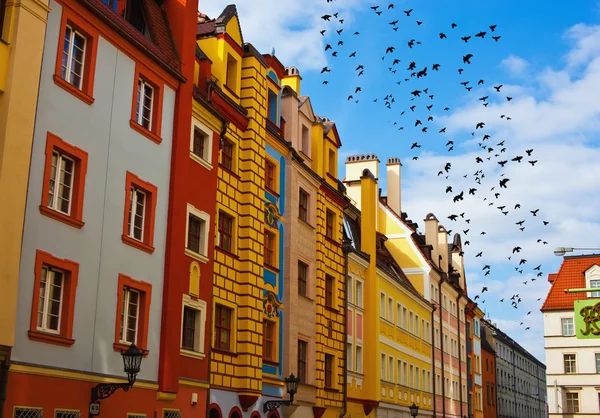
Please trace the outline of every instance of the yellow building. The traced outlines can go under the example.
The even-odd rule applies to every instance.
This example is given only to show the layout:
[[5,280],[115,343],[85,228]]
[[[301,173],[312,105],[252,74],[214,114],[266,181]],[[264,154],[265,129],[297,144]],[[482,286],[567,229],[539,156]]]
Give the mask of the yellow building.
[[[370,168],[377,172],[376,157],[370,167],[366,167],[359,173],[347,168],[346,184],[350,195],[359,209],[346,210],[345,229],[346,233],[353,243],[354,251],[349,254],[348,279],[348,396],[348,412],[352,417],[375,416],[387,416],[410,417],[409,407],[414,403],[419,409],[419,416],[432,416],[433,395],[432,390],[432,371],[431,326],[433,306],[421,296],[411,283],[390,252],[388,238],[378,231],[379,220],[377,180]],[[349,162],[365,160],[360,156],[347,158]]]
[[47,0],[0,0],[0,192],[3,199],[3,206],[0,212],[0,262],[2,268],[0,275],[1,290],[0,295],[0,372],[0,383],[10,350],[14,343],[19,265],[27,186],[41,63],[47,17],[49,10]]

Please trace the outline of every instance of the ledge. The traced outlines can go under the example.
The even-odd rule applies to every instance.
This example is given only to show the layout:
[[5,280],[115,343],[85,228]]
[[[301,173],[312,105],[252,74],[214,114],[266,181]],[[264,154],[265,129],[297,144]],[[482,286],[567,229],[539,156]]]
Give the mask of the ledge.
[[219,167],[225,172],[229,174],[239,180],[240,180],[240,176],[238,174],[224,166],[222,163],[219,163]]
[[263,356],[263,364],[265,364],[271,366],[277,367],[279,366],[279,362],[274,361],[267,359],[266,360]]
[[239,260],[239,256],[220,247],[216,246],[215,245],[215,250],[217,250],[221,253],[223,253],[223,254]]
[[216,348],[212,347],[214,348],[211,348],[212,351],[220,354],[227,355],[233,357],[238,357],[238,354],[234,352],[228,350]]
[[122,235],[122,241],[123,243],[138,249],[147,253],[152,254],[155,250],[155,248],[149,245],[132,238],[126,235]]
[[337,246],[337,247],[341,247],[341,243],[338,242],[329,237],[325,236],[325,240],[331,244]]
[[324,387],[324,391],[329,392],[338,393],[341,392],[337,389],[328,387]]
[[273,196],[278,199],[280,198],[280,194],[270,188],[265,186],[265,191],[269,193]]
[[180,350],[180,355],[187,357],[198,359],[203,359],[207,356],[203,353],[194,351],[182,348]]
[[130,126],[131,128],[152,141],[158,144],[162,143],[162,138],[149,130],[145,128],[133,120],[130,120]]
[[79,99],[90,106],[94,103],[95,99],[66,81],[66,80],[55,74],[53,77],[54,83],[58,86],[62,88],[66,91]]
[[[117,342],[113,343],[113,350],[120,353],[121,351],[125,351],[130,348],[130,345],[129,345],[125,343],[124,343]],[[145,353],[143,356],[145,358],[148,356],[149,352],[147,349],[141,347],[137,347]]]
[[325,305],[325,307],[324,305],[325,310],[329,311],[333,313],[339,314],[341,312],[338,309],[331,307]]
[[298,218],[301,223],[314,230],[317,229],[314,226],[307,221],[304,220],[300,217],[298,217]]
[[61,335],[29,330],[28,332],[28,336],[30,340],[52,344],[69,347],[74,344],[75,340],[70,338],[65,337]]
[[205,168],[210,171],[213,169],[213,165],[207,161],[190,151],[190,158],[196,162],[197,163],[201,165]]
[[39,205],[40,213],[44,215],[66,224],[74,227],[80,230],[84,226],[84,222],[82,221],[62,213],[43,205]]
[[185,254],[190,257],[202,263],[206,263],[209,261],[208,257],[205,256],[201,254],[195,252],[187,248],[185,250]]

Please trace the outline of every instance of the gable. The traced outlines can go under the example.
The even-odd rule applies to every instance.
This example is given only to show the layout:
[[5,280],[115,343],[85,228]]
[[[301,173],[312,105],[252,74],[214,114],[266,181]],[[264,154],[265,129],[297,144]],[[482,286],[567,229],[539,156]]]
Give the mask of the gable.
[[241,26],[240,26],[238,17],[236,13],[227,23],[225,27],[225,31],[239,46],[243,46],[243,39],[241,31]]
[[301,104],[299,109],[301,113],[303,113],[310,121],[314,123],[315,119],[315,115],[313,110],[311,101],[309,97],[306,97],[306,98]]

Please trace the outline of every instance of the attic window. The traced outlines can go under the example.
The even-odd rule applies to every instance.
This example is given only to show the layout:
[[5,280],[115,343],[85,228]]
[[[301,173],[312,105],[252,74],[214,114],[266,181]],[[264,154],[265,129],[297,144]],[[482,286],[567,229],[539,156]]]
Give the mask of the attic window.
[[310,138],[309,129],[306,125],[302,125],[302,129],[301,142],[302,140],[301,147],[301,152],[305,154],[307,156],[309,156],[309,150]]
[[269,89],[268,92],[268,118],[271,122],[277,126],[278,124],[277,116],[278,110],[278,95],[274,91]]
[[237,94],[237,83],[238,75],[237,70],[238,64],[236,59],[232,55],[228,54],[227,57],[226,81],[225,84],[228,89],[235,94]]
[[[148,38],[150,38],[147,32],[146,27],[142,5],[142,0],[127,0],[126,7],[124,13],[125,19],[135,28],[140,32],[144,34]],[[112,0],[106,0],[110,2]]]

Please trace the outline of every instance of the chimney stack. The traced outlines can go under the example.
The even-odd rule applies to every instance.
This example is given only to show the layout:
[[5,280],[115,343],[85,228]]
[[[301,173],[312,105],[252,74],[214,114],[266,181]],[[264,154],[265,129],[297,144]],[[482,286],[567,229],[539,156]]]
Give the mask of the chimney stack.
[[377,210],[377,201],[378,197],[377,190],[377,182],[372,172],[367,168],[364,169],[360,178],[360,186],[359,184],[362,205],[361,212],[361,250],[371,256],[371,260],[375,260],[376,244]]
[[388,158],[386,166],[387,170],[387,204],[398,216],[402,216],[401,207],[401,169],[402,165],[398,157]]
[[440,259],[435,261],[440,267],[444,272],[449,273],[449,268],[448,245],[448,233],[443,225],[439,225],[438,230],[438,250],[440,254]]
[[282,85],[286,85],[290,87],[295,91],[298,96],[300,96],[300,90],[302,77],[300,75],[299,70],[295,67],[285,67],[285,76],[282,81]]
[[439,221],[433,213],[429,213],[424,220],[425,224],[425,234],[426,244],[432,246],[431,257],[432,261],[437,265],[439,265],[439,261],[440,251],[438,245],[438,237]]
[[376,182],[378,178],[378,172],[379,162],[378,157],[374,154],[364,154],[360,155],[348,156],[345,163],[346,171],[346,175],[344,179],[344,183],[347,189],[347,194],[352,200],[358,209],[361,209],[361,192],[360,183],[365,169],[368,169]]

